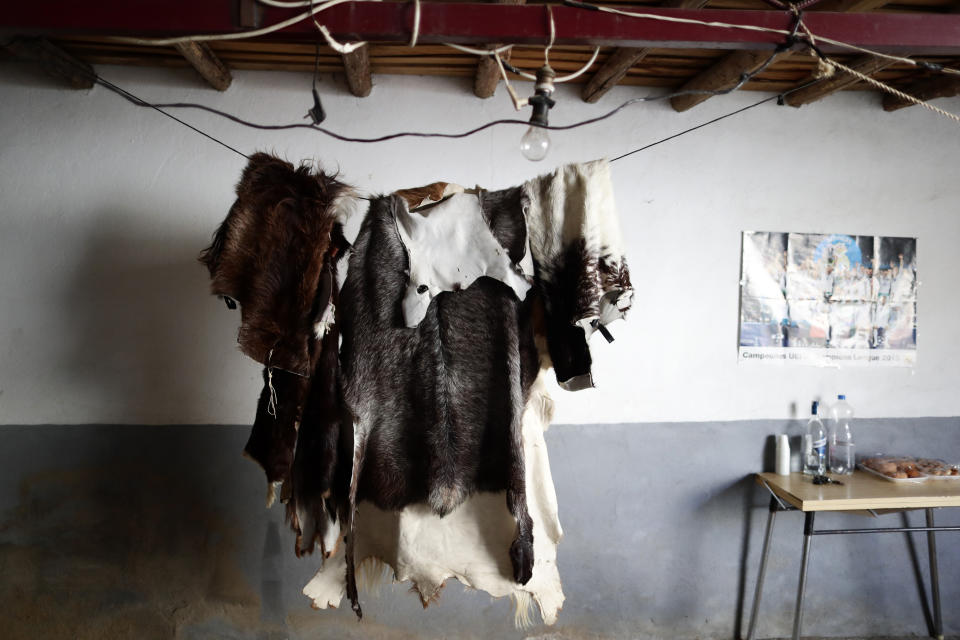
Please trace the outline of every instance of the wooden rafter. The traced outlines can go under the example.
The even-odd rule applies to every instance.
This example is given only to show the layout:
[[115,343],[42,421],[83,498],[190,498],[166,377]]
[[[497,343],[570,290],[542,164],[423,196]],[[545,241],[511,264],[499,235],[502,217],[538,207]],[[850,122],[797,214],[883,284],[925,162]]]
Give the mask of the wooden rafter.
[[[769,50],[750,50],[748,51],[737,51],[726,55],[713,65],[684,83],[677,91],[720,91],[736,86],[744,73],[753,73],[775,54]],[[692,93],[671,98],[671,105],[677,112],[683,112],[713,97],[711,94]],[[790,55],[788,50],[775,55],[770,65]]]
[[[786,95],[785,101],[789,106],[797,107],[814,102],[855,84],[861,80],[855,76],[837,69],[834,74],[816,83],[793,92]],[[865,55],[853,61],[847,66],[865,75],[871,75],[893,64],[892,60],[869,55]]]
[[[474,93],[477,97],[484,98],[488,98],[493,96],[500,80],[500,71],[496,62],[492,56],[487,56],[479,58],[474,83]],[[498,4],[519,5],[525,3],[525,0],[492,0]],[[502,59],[509,60],[512,51],[508,50],[501,54]],[[491,48],[499,45],[490,45]]]
[[[901,89],[906,93],[922,100],[927,101],[938,98],[960,96],[960,77],[953,75],[939,75],[920,79]],[[911,106],[916,103],[885,92],[882,103],[884,111],[892,111]]]
[[190,41],[174,45],[177,50],[190,64],[208,84],[218,91],[225,91],[230,85],[232,81],[232,76],[229,68],[216,55],[206,43]]
[[[735,86],[744,73],[752,73],[762,65],[770,56],[769,50],[748,50],[729,53],[709,68],[698,74],[683,84],[678,91],[720,91]],[[866,12],[876,10],[892,0],[837,0],[833,2],[828,1],[820,4],[818,8],[835,12]],[[671,104],[677,112],[685,111],[711,98],[711,94],[689,94],[671,99]],[[771,61],[771,65],[788,58],[792,53],[784,51]]]
[[372,91],[372,78],[368,46],[366,45],[341,56],[348,86],[351,93],[358,97],[367,97]]
[[[581,95],[583,100],[589,103],[595,103],[626,76],[630,68],[640,62],[649,52],[650,48],[618,47],[582,88]],[[709,0],[669,0],[661,6],[672,8],[698,9],[706,5]]]
[[45,38],[37,37],[20,37],[13,40],[5,45],[5,49],[17,58],[39,64],[43,71],[48,75],[60,81],[66,82],[73,89],[91,89],[94,84],[95,72],[89,64],[71,55]]

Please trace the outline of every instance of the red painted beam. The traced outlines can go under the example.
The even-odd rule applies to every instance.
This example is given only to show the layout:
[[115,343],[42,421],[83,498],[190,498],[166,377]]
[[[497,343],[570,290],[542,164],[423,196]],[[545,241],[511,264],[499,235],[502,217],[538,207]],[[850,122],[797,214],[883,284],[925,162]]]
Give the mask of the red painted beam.
[[[8,4],[0,14],[0,31],[7,33],[168,36],[236,32],[236,3],[228,0],[106,0],[80,3],[75,0],[44,0],[40,2],[22,1]],[[563,6],[553,5],[557,44],[610,45],[637,47],[761,48],[774,46],[782,37],[770,33],[632,18]],[[806,23],[815,34],[878,50],[925,54],[960,55],[960,14],[872,13],[868,14],[812,12],[805,15]],[[486,43],[492,41],[523,44],[542,44],[549,38],[546,11],[542,5],[518,5],[423,2],[419,42]],[[338,39],[402,42],[409,41],[414,5],[404,2],[355,2],[336,6],[318,17]],[[634,10],[658,15],[784,29],[790,28],[790,15],[779,11],[691,10],[638,7]],[[316,29],[308,19],[267,38],[287,40],[317,40]],[[299,11],[264,7],[264,26],[295,15]]]

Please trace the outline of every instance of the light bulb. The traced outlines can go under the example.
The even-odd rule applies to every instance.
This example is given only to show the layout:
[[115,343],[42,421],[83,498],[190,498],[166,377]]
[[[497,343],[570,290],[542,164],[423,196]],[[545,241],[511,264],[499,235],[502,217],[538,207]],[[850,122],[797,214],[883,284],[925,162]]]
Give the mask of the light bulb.
[[547,155],[550,145],[550,141],[548,133],[546,129],[541,127],[530,126],[521,138],[520,149],[523,156],[530,161],[540,161]]

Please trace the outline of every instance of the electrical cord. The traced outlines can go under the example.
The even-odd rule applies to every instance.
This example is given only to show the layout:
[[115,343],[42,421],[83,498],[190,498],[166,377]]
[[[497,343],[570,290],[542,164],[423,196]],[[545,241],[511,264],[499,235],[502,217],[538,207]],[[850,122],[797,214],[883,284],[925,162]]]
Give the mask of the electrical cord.
[[138,106],[151,108],[159,112],[186,127],[239,155],[249,160],[251,157],[212,135],[188,123],[165,111],[158,105],[153,104],[143,100],[122,88],[106,80],[97,74],[93,74],[93,78],[94,82],[112,91]]
[[[716,28],[735,29],[773,33],[788,35],[790,31],[753,25],[742,25],[713,21],[706,21],[694,19],[639,12],[634,12],[592,4],[578,0],[563,0],[564,5],[584,10],[604,12],[634,18],[676,23],[691,24]],[[813,34],[805,29],[807,34],[818,41],[842,48],[887,59],[933,71],[937,71],[949,74],[960,75],[960,69],[955,69],[938,64],[880,52],[837,40]],[[788,10],[799,11],[805,7],[810,6],[814,3],[810,0],[786,7]]]
[[[122,97],[137,106],[153,108],[164,115],[243,157],[249,159],[248,155],[213,136],[163,110],[163,108],[182,107],[194,107],[220,115],[240,124],[260,129],[274,130],[278,129],[301,128],[317,130],[342,141],[370,143],[383,141],[403,136],[455,138],[465,137],[500,124],[515,124],[530,125],[526,120],[506,119],[490,122],[475,129],[459,134],[452,134],[405,132],[376,138],[361,139],[344,136],[326,130],[320,127],[304,124],[278,125],[257,125],[205,106],[180,103],[157,105],[145,101],[126,90],[96,75],[95,82]],[[759,101],[625,153],[610,160],[615,162],[648,149],[774,100],[782,102],[784,96],[817,82],[812,81],[781,94],[771,96]],[[634,99],[624,103],[611,112],[600,117],[570,125],[544,127],[551,130],[565,130],[592,123],[610,116],[640,99]]]
[[686,95],[726,95],[737,90],[753,77],[766,69],[779,52],[775,51],[765,62],[752,72],[741,74],[741,78],[734,86],[720,90],[685,90],[654,96],[643,96],[630,99],[605,113],[595,117],[564,125],[541,125],[518,119],[498,119],[460,133],[420,132],[401,132],[372,137],[355,137],[347,136],[313,124],[300,123],[278,124],[269,124],[255,123],[226,112],[204,105],[193,103],[150,103],[137,97],[96,75],[95,81],[120,95],[137,106],[148,106],[164,113],[162,109],[187,108],[201,110],[217,115],[244,126],[260,130],[277,130],[310,129],[344,142],[359,143],[377,143],[404,137],[454,139],[465,138],[495,126],[507,124],[513,125],[534,126],[552,131],[565,131],[596,123],[609,118],[631,105],[643,102],[651,102]]
[[[811,49],[826,63],[850,71],[825,57],[816,44],[814,36],[803,23],[801,10],[794,8],[795,19],[791,31],[782,31],[786,37],[763,63],[751,71],[742,73],[737,83],[725,89],[715,90],[688,89],[655,96],[645,96],[629,99],[602,115],[565,125],[545,125],[518,119],[498,119],[460,133],[420,132],[400,132],[373,137],[355,137],[343,135],[320,126],[316,117],[314,124],[295,123],[271,125],[251,122],[229,113],[204,105],[193,103],[150,103],[93,73],[95,82],[116,93],[135,105],[154,109],[241,156],[249,157],[230,145],[168,113],[163,109],[190,108],[209,112],[246,127],[262,130],[310,129],[341,141],[353,143],[376,143],[405,137],[455,139],[465,138],[493,127],[506,124],[532,126],[552,131],[565,131],[596,123],[608,119],[632,104],[668,99],[688,95],[725,95],[738,90],[752,78],[765,71],[780,53],[799,43]],[[704,127],[775,99],[782,104],[785,96],[819,82],[818,78],[802,85],[765,99],[617,157],[614,161]],[[322,9],[347,0],[328,0],[315,8],[312,0],[306,0],[311,8],[305,15],[309,17]],[[598,10],[606,9],[574,0],[564,0],[567,4]],[[494,55],[505,79],[504,62],[499,59],[498,48],[482,54]],[[597,54],[596,49],[592,60],[574,75],[578,75],[590,67]],[[806,39],[797,39],[797,31],[803,28]],[[633,14],[616,10],[609,10],[614,13]],[[934,109],[956,119],[954,115]],[[267,5],[280,0],[268,0]],[[551,28],[551,46],[553,38],[553,28]],[[929,106],[913,97],[916,102]],[[670,20],[691,22],[685,19]],[[552,15],[548,13],[553,27]]]

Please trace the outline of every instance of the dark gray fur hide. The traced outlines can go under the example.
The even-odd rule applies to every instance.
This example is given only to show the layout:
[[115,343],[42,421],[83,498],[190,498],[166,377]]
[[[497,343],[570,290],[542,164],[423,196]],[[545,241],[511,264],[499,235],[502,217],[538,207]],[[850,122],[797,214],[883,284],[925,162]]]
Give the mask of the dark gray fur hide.
[[[483,276],[463,291],[442,293],[433,299],[420,325],[406,329],[400,304],[408,283],[408,256],[397,232],[395,214],[404,205],[398,196],[374,198],[357,237],[340,301],[339,322],[342,333],[341,370],[345,400],[356,421],[356,441],[350,499],[347,546],[347,594],[357,614],[361,616],[353,573],[352,516],[357,501],[367,500],[384,509],[400,509],[414,502],[426,502],[443,517],[476,491],[507,491],[508,508],[517,521],[517,532],[510,553],[515,580],[523,585],[530,579],[533,565],[532,524],[526,505],[521,416],[539,364],[531,320],[534,291],[521,302],[507,285]],[[481,194],[483,216],[515,264],[523,258],[526,236],[521,188]]]

